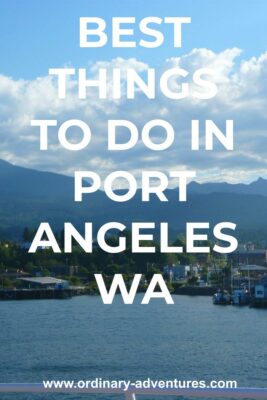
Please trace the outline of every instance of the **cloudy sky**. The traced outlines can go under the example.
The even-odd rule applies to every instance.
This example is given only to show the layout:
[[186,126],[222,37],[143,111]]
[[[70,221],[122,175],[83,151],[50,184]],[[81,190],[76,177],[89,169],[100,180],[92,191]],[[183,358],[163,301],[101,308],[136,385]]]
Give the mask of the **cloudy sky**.
[[[0,158],[22,166],[72,175],[75,170],[93,170],[104,176],[115,170],[126,170],[140,177],[140,169],[164,171],[187,169],[196,171],[198,181],[249,182],[261,176],[267,178],[267,54],[266,25],[267,1],[229,0],[212,1],[208,0],[166,0],[161,2],[136,0],[124,2],[114,1],[64,0],[50,1],[22,0],[1,0],[0,25]],[[90,78],[97,77],[99,67],[109,70],[108,85],[112,84],[110,71],[114,68],[120,68],[125,73],[128,68],[133,68],[144,77],[148,68],[155,68],[157,78],[165,70],[175,67],[182,67],[188,71],[190,78],[196,69],[205,67],[214,70],[213,79],[218,88],[218,94],[211,100],[197,100],[190,96],[186,99],[177,101],[167,99],[157,88],[155,100],[149,100],[141,93],[136,93],[135,100],[127,100],[124,95],[120,100],[113,100],[110,96],[105,100],[99,100],[96,90],[89,90],[87,100],[79,100],[77,94],[77,80],[75,76],[69,81],[66,100],[59,100],[57,94],[57,80],[48,75],[48,69],[54,67],[86,68]],[[79,49],[79,17],[97,16],[106,19],[110,31],[110,21],[113,16],[135,16],[137,21],[146,16],[190,16],[193,22],[183,28],[183,45],[181,49],[173,48],[170,29],[164,29],[166,40],[160,48],[113,49],[110,44],[100,49]],[[135,123],[140,129],[148,120],[161,118],[170,122],[175,130],[175,140],[171,148],[161,152],[154,152],[145,148],[141,141],[133,149],[126,152],[107,152],[107,119],[127,119]],[[31,119],[56,119],[61,123],[69,119],[80,119],[87,122],[92,132],[92,140],[89,147],[79,152],[70,152],[61,148],[57,139],[56,130],[52,129],[49,136],[49,149],[45,152],[40,152],[38,130],[30,125]],[[211,119],[223,130],[226,119],[234,119],[234,151],[228,152],[218,145],[212,152],[190,150],[190,128],[192,119],[206,120]],[[141,36],[136,26],[134,38],[138,41]]]

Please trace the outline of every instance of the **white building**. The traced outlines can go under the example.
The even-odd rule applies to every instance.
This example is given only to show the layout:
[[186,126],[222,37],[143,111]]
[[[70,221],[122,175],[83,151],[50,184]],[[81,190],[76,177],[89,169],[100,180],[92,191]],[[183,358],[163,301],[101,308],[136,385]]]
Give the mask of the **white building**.
[[163,273],[167,275],[168,275],[170,281],[180,280],[185,279],[190,276],[192,271],[191,272],[192,267],[188,265],[183,265],[180,264],[176,265],[170,265],[172,266],[166,265],[168,266],[163,267]]

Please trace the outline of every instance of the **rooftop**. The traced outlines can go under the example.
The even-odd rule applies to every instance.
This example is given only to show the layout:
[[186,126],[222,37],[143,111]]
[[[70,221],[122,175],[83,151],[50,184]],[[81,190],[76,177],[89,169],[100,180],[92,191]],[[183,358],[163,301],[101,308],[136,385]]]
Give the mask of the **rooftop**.
[[20,280],[25,281],[31,283],[35,283],[44,285],[53,284],[58,284],[66,282],[66,280],[59,279],[52,277],[30,277],[28,278],[17,278]]
[[266,254],[267,250],[265,249],[255,249],[251,250],[241,249],[236,249],[232,254],[248,255],[249,254]]
[[267,272],[267,267],[260,266],[258,265],[242,265],[237,268],[241,271],[258,271]]

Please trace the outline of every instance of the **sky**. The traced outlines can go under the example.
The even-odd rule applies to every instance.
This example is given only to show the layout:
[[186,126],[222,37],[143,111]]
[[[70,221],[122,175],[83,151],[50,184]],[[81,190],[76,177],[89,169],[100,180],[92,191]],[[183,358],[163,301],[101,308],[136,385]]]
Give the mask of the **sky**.
[[[266,23],[267,5],[266,0],[215,0],[116,1],[52,0],[0,0],[0,157],[17,165],[72,175],[75,170],[95,170],[103,177],[115,170],[127,170],[140,178],[140,170],[159,170],[166,173],[171,170],[195,170],[198,182],[211,181],[249,182],[261,176],[267,178],[267,164],[265,152],[267,141],[267,27]],[[107,69],[110,83],[112,68],[121,68],[124,75],[129,67],[144,75],[148,68],[155,68],[157,78],[168,68],[180,67],[186,69],[191,77],[196,68],[213,68],[218,92],[214,99],[197,101],[191,96],[178,102],[168,99],[157,89],[155,101],[147,99],[138,91],[134,100],[99,99],[95,92],[90,92],[86,100],[78,100],[77,95],[77,78],[73,78],[68,87],[68,96],[64,101],[57,98],[57,81],[47,74],[49,69],[62,67],[85,68],[92,77],[96,76],[100,67]],[[182,39],[182,48],[173,48],[172,43],[172,33],[170,27],[162,27],[166,39],[160,48],[148,49],[138,46],[133,49],[117,49],[111,47],[111,19],[120,16],[130,16],[136,18],[134,39],[139,40],[142,36],[138,29],[138,22],[146,16],[178,16],[191,17],[191,24],[183,26]],[[172,147],[162,152],[154,152],[145,148],[140,140],[134,148],[126,152],[107,152],[107,119],[127,119],[135,123],[140,131],[146,122],[160,117],[170,122],[175,130],[175,140]],[[92,132],[92,140],[89,147],[79,152],[70,152],[59,146],[55,128],[51,129],[48,152],[39,151],[39,136],[37,130],[29,125],[32,119],[56,119],[61,123],[69,119],[81,119],[88,123]],[[228,152],[220,146],[211,152],[203,151],[195,152],[189,151],[190,125],[192,119],[211,119],[223,130],[226,119],[234,119],[234,151]],[[79,47],[79,17],[94,16],[106,19],[109,42],[105,47],[96,49]]]

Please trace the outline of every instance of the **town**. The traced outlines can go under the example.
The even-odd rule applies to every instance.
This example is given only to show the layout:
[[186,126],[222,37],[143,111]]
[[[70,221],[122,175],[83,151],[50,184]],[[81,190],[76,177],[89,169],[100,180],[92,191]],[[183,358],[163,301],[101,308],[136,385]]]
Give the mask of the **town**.
[[[8,241],[2,241],[0,245],[0,300],[39,298],[68,298],[80,294],[97,295],[106,293],[109,298],[109,305],[113,300],[114,294],[124,285],[126,296],[131,295],[131,303],[134,299],[136,292],[148,292],[147,297],[161,297],[171,304],[169,295],[206,295],[210,296],[228,291],[237,296],[231,300],[240,305],[247,303],[245,297],[248,293],[253,300],[253,306],[267,306],[267,250],[262,243],[257,246],[251,242],[239,245],[236,250],[229,254],[220,254],[213,251],[209,253],[161,253],[159,243],[151,241],[145,245],[155,245],[156,253],[132,253],[131,242],[132,231],[126,230],[125,235],[127,245],[124,252],[111,254],[106,252],[94,241],[92,253],[84,253],[77,242],[71,254],[53,253],[49,247],[40,246],[35,253],[29,253],[29,249],[36,230],[25,228],[20,242]],[[181,236],[173,242],[172,246],[186,246],[185,238]],[[119,237],[110,235],[107,240],[110,246],[118,245]],[[61,249],[64,244],[64,233],[60,232],[56,236]],[[214,247],[212,242],[202,241],[198,245]],[[102,293],[99,289],[102,284]]]

